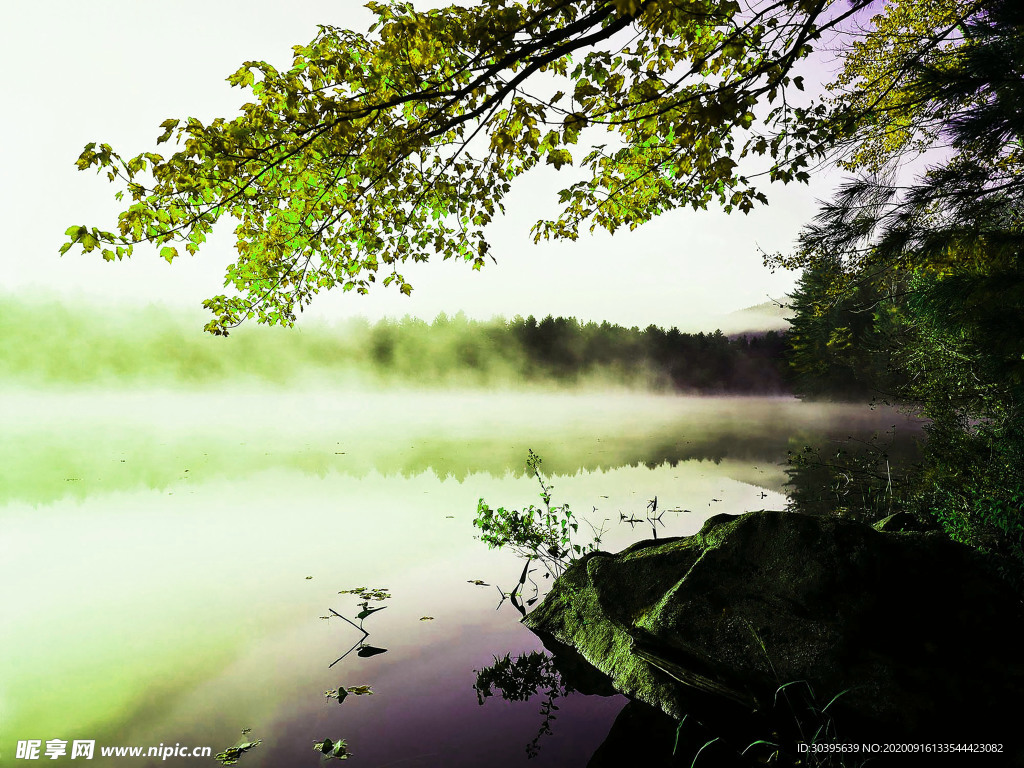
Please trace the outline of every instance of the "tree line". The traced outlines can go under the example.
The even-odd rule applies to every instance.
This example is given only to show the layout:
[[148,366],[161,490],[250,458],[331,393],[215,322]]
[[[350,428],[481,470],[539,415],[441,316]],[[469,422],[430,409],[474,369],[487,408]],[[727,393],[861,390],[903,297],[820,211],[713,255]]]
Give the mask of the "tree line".
[[108,312],[69,307],[59,302],[31,302],[9,297],[0,300],[0,331],[9,342],[0,358],[0,380],[30,384],[104,384],[214,386],[251,380],[273,385],[460,387],[584,386],[629,388],[647,391],[770,394],[785,391],[784,341],[779,333],[730,337],[718,332],[690,334],[651,325],[644,329],[558,317],[475,320],[463,314],[440,314],[431,322],[412,317],[371,322],[360,318],[333,325],[309,324],[289,333],[276,328],[246,327],[225,340],[194,333],[183,315],[155,308]]
[[471,321],[461,314],[451,318],[441,314],[430,326],[422,320],[380,321],[368,329],[374,362],[386,369],[399,370],[424,356],[416,348],[438,343],[446,336],[460,339],[452,350],[456,370],[474,370],[490,364],[496,355],[503,364],[517,367],[524,381],[579,382],[598,374],[608,383],[638,384],[679,392],[715,392],[773,394],[786,391],[783,335],[773,331],[729,337],[718,331],[692,334],[651,325],[643,329],[548,315],[539,321],[532,315],[504,321]]

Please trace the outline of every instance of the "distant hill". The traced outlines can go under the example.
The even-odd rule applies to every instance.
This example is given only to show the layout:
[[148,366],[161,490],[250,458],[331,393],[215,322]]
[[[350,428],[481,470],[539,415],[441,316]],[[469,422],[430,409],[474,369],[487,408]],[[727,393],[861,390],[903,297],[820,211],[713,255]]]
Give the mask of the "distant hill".
[[[717,318],[718,327],[727,335],[734,335],[746,332],[763,332],[771,330],[780,331],[788,329],[790,319],[793,315],[793,311],[788,305],[789,297],[783,296],[777,301],[770,301],[737,310]],[[781,301],[785,306],[780,306]]]

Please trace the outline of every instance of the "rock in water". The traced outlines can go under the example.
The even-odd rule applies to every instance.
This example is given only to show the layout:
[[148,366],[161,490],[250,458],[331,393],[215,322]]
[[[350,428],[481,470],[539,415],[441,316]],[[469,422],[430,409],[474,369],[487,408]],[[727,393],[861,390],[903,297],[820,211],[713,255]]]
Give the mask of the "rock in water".
[[589,663],[610,677],[617,690],[679,719],[688,714],[698,718],[710,702],[727,710],[769,713],[784,698],[801,728],[838,693],[844,692],[827,712],[842,741],[858,738],[937,742],[1016,741],[1024,674],[1021,651],[1024,611],[1017,594],[995,575],[982,555],[937,533],[881,532],[856,521],[764,510],[739,516],[715,515],[695,536],[641,542],[617,554],[593,552],[570,567],[524,623],[540,635],[575,648]]

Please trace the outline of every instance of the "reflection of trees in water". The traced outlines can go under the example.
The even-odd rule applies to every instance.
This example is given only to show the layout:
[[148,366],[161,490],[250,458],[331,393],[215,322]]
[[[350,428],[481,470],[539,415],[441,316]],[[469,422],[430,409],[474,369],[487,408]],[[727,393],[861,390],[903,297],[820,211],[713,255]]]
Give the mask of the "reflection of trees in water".
[[132,489],[176,490],[181,485],[247,477],[279,469],[322,477],[333,474],[359,478],[372,474],[415,476],[431,470],[441,479],[462,480],[475,473],[523,475],[522,457],[529,447],[547,457],[552,476],[643,466],[654,467],[688,461],[736,461],[771,466],[784,461],[794,433],[804,442],[858,436],[865,440],[875,431],[905,419],[888,411],[870,411],[866,406],[816,405],[776,398],[676,398],[628,400],[532,398],[505,400],[498,398],[493,409],[480,406],[470,414],[444,400],[438,413],[432,411],[434,401],[428,399],[400,425],[339,424],[335,430],[316,423],[309,430],[270,432],[256,425],[252,433],[228,435],[207,427],[158,435],[128,423],[106,423],[102,429],[74,421],[55,433],[28,424],[0,445],[0,461],[6,469],[0,500],[39,503]]
[[898,511],[898,499],[920,460],[919,432],[897,429],[894,425],[889,431],[865,436],[850,435],[843,439],[792,441],[786,472],[789,478],[787,485],[791,509],[812,514],[837,514],[871,522]]
[[[807,756],[799,746],[835,740],[837,725],[806,682],[794,681],[780,686],[773,701],[756,711],[693,689],[687,714],[680,722],[644,702],[628,698],[606,737],[587,762],[587,768],[618,768],[624,765],[642,765],[646,768],[673,768],[700,764],[725,768],[750,768],[767,763],[782,766],[837,766],[858,764],[843,761],[849,756],[830,752]],[[494,656],[494,663],[478,671],[474,688],[481,706],[497,692],[505,702],[527,702],[541,696],[540,712],[541,722],[536,735],[525,747],[528,759],[539,755],[543,737],[554,735],[558,699],[573,695],[619,696],[608,677],[590,665],[576,650],[547,637],[541,638],[552,653],[536,651],[519,655]]]
[[477,678],[474,686],[480,706],[497,690],[505,701],[525,702],[542,693],[544,697],[540,707],[542,722],[534,739],[526,745],[527,757],[532,758],[538,756],[543,736],[552,734],[552,723],[556,718],[555,712],[558,708],[555,701],[572,693],[574,689],[564,680],[557,669],[551,656],[542,652],[534,651],[512,659],[509,653],[502,658],[494,657],[494,664],[477,671]]

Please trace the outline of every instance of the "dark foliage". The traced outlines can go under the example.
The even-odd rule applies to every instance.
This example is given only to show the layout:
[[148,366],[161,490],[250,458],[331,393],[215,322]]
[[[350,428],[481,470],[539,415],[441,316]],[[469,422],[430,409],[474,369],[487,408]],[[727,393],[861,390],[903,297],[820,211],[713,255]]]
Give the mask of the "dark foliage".
[[784,360],[785,342],[782,334],[772,331],[759,335],[742,335],[731,339],[721,332],[689,334],[674,328],[668,330],[652,325],[642,330],[636,327],[628,328],[606,322],[583,324],[572,318],[555,318],[548,316],[539,322],[532,316],[525,318],[517,317],[508,323],[508,330],[522,349],[528,364],[527,373],[541,373],[561,379],[573,379],[583,373],[604,367],[626,371],[646,368],[678,391],[776,393],[786,391]]
[[917,70],[914,90],[926,113],[944,125],[940,134],[953,154],[908,187],[880,177],[859,178],[845,185],[801,238],[805,271],[797,299],[792,351],[798,389],[809,394],[845,392],[852,381],[860,390],[893,393],[931,419],[923,464],[896,492],[899,505],[938,522],[952,538],[1024,561],[1024,177],[1024,121],[1020,107],[1024,92],[1024,5],[1008,0],[983,3],[963,26],[964,44]]

